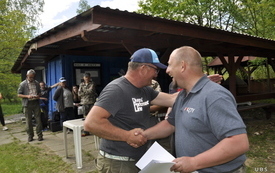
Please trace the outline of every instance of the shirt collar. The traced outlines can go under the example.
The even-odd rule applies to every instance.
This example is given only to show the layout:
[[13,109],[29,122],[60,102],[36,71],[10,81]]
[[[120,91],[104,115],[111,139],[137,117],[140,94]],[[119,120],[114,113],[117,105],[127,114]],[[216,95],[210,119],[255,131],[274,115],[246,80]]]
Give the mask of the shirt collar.
[[190,93],[195,93],[199,91],[203,88],[204,84],[205,86],[206,84],[207,83],[211,80],[205,75],[201,77],[191,90]]

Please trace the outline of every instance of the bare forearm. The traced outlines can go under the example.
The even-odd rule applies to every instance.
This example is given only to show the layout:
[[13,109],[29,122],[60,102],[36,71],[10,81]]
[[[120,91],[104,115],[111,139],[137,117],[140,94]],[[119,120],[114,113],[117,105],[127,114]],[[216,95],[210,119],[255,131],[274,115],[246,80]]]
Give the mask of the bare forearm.
[[216,145],[210,149],[196,156],[192,157],[187,157],[185,156],[174,159],[175,164],[171,167],[170,171],[181,172],[193,172],[193,171],[218,165],[225,163],[234,159],[247,151],[248,151],[249,147],[248,139],[246,134],[239,134],[241,135],[237,135],[230,137],[226,138],[221,141]]
[[51,86],[50,87],[50,88],[54,88],[58,86],[60,83],[59,82],[55,84]]
[[39,96],[37,94],[36,96],[28,95],[18,94],[18,97],[23,98],[33,99],[34,98],[39,99]]
[[110,140],[119,141],[124,141],[134,147],[138,147],[145,144],[147,140],[145,137],[141,136],[142,135],[136,136],[135,133],[136,131],[141,132],[143,132],[143,129],[138,128],[129,130],[125,130],[121,128],[115,126],[109,121],[110,113],[108,112],[104,109],[100,107],[96,106],[94,106],[89,113],[85,120],[84,125],[84,130],[88,131],[102,138]]
[[100,137],[103,138],[110,140],[121,141],[126,141],[126,136],[128,136],[127,131],[112,125],[106,118],[106,120],[102,120],[99,122],[94,122],[94,124],[91,120],[89,124],[85,121],[85,125],[84,126],[86,131],[88,131],[95,135]]
[[157,139],[168,137],[170,135],[174,132],[174,126],[170,124],[167,120],[164,120],[162,121],[156,125],[152,127],[147,129],[148,130],[145,130],[143,134],[148,140]]
[[248,139],[246,134],[242,134],[227,138],[226,138],[219,143],[215,146],[207,151],[200,154],[194,157],[195,162],[197,165],[197,169],[199,169],[213,166],[222,164],[232,160],[248,151],[249,147]]

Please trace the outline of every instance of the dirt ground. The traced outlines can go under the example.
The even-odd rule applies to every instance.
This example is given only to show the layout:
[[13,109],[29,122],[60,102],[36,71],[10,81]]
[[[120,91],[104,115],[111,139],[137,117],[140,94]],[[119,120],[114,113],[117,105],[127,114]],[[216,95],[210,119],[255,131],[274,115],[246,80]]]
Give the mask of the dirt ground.
[[247,154],[247,158],[246,164],[249,168],[248,173],[258,172],[262,172],[275,173],[275,111],[272,115],[271,119],[266,120],[264,111],[260,109],[256,110],[253,110],[240,113],[246,125],[249,139],[250,143],[250,150]]

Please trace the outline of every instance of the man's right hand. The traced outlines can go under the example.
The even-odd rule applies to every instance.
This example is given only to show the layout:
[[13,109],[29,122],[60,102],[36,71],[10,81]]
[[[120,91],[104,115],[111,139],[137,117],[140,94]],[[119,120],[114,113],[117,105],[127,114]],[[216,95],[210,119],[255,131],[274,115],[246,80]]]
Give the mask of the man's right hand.
[[[130,145],[135,148],[137,148],[143,145],[147,142],[147,139],[143,136],[140,134],[145,130],[138,128],[134,128],[136,129],[131,129],[133,130],[129,131],[129,135],[127,140],[126,142]],[[138,133],[139,135],[136,134]]]

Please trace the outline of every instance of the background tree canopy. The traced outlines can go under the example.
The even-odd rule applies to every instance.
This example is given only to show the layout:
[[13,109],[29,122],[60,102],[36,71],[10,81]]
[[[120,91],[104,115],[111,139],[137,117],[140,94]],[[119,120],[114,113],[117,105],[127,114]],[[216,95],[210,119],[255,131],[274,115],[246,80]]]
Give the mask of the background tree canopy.
[[236,32],[244,34],[248,34],[261,37],[273,39],[275,38],[274,32],[275,26],[275,0],[161,0],[163,1],[155,0],[140,0],[139,3],[140,9],[136,12],[145,14],[188,23],[195,24],[202,26],[226,30],[232,32]]
[[44,0],[0,0],[0,56],[0,91],[6,99],[12,101],[17,98],[17,91],[18,85],[21,80],[20,75],[16,74],[12,74],[10,70],[23,47],[26,42],[34,36],[35,32],[40,25],[38,14],[43,11]]
[[88,4],[87,0],[80,0],[79,3],[78,7],[79,7],[76,11],[77,14],[81,14],[81,13],[86,11],[92,7]]
[[[140,0],[139,3],[140,9],[136,12],[159,17],[194,24],[201,26],[209,27],[234,32],[271,39],[275,39],[275,1],[273,0],[161,0],[163,1],[155,0]],[[255,78],[266,78],[266,69],[262,68],[258,68],[258,70],[254,72]],[[211,59],[204,57],[205,67]],[[259,59],[261,64],[265,64],[263,59]],[[273,78],[274,72],[272,69],[271,75]],[[206,68],[205,71],[210,72]]]

